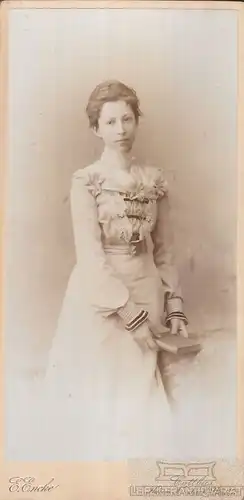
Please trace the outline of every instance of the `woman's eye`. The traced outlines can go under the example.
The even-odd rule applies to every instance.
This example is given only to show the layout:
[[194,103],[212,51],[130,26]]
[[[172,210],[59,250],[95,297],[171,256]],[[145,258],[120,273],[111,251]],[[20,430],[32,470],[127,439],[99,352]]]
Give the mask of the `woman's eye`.
[[124,117],[124,121],[129,122],[127,121],[131,121],[131,117],[127,116],[129,117]]
[[108,125],[111,125],[115,123],[115,120],[111,120],[113,119],[109,120],[108,123],[107,121]]

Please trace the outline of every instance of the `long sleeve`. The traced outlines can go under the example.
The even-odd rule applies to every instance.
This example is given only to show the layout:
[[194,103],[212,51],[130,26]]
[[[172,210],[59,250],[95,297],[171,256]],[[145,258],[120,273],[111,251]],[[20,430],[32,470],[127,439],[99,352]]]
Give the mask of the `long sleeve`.
[[163,285],[165,290],[165,305],[164,303],[165,310],[168,316],[175,313],[181,313],[183,319],[183,313],[182,308],[183,300],[181,286],[180,287],[178,272],[175,264],[174,253],[174,246],[172,226],[170,215],[170,206],[167,193],[158,200],[157,215],[157,219],[155,227],[151,235],[154,246],[154,261],[159,273]]
[[83,287],[91,305],[106,316],[114,313],[118,313],[124,321],[128,330],[132,330],[145,320],[147,315],[145,311],[141,311],[130,299],[128,289],[116,275],[113,269],[107,261],[105,253],[102,246],[100,226],[98,220],[96,200],[86,185],[86,177],[81,169],[73,175],[70,197],[72,221],[76,254],[77,267],[80,272],[81,283],[81,287]]
[[171,297],[172,296],[182,297],[182,292],[180,287],[178,274],[174,260],[173,237],[172,225],[170,218],[170,206],[168,197],[166,194],[158,200],[157,215],[157,219],[155,227],[152,233],[152,238],[154,246],[154,258],[155,264],[159,272],[161,280],[165,288],[165,292]]

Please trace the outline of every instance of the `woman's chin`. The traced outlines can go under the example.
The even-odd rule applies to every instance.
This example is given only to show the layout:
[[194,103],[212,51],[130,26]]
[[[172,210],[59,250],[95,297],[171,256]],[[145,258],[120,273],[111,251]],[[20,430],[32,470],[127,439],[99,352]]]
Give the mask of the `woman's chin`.
[[119,151],[125,152],[129,152],[132,148],[132,144],[131,142],[127,140],[128,141],[124,140],[126,141],[121,141],[116,143],[115,148]]

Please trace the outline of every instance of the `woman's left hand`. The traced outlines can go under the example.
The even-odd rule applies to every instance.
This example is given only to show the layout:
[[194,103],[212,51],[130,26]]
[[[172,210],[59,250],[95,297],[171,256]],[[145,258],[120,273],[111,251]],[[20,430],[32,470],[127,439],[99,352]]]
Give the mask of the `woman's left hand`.
[[178,334],[178,333],[182,336],[186,338],[188,337],[188,332],[185,324],[184,321],[178,318],[172,318],[170,322],[170,333],[174,335]]
[[167,334],[168,332],[168,328],[167,328],[163,325],[161,323],[157,323],[153,322],[149,319],[147,319],[147,322],[149,329],[153,335],[154,337],[159,339],[161,338],[163,334]]

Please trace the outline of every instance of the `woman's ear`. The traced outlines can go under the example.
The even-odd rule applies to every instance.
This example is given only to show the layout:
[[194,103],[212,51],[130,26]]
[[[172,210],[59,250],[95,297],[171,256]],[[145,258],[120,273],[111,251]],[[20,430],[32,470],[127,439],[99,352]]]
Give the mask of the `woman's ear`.
[[100,138],[101,138],[101,133],[100,135],[99,127],[93,127],[92,130],[94,134],[95,135]]

